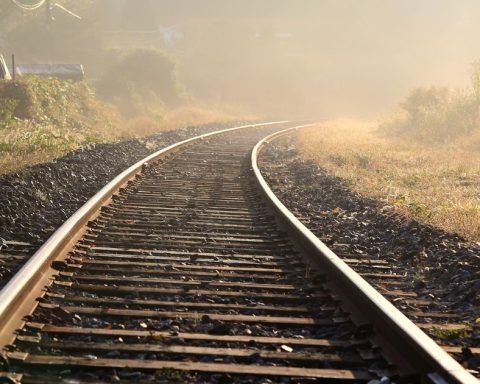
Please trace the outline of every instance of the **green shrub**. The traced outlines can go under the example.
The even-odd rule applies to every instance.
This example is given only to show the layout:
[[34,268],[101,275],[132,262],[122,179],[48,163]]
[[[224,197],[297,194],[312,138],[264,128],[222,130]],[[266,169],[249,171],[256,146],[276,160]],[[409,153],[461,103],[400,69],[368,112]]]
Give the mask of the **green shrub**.
[[28,80],[22,79],[18,81],[0,81],[0,98],[5,99],[15,100],[15,108],[10,110],[12,114],[12,118],[15,117],[21,119],[31,119],[33,114],[34,106],[34,99],[29,89]]
[[10,98],[8,98],[0,97],[0,126],[3,127],[11,125],[14,121],[14,118],[15,110],[18,104],[18,100]]
[[105,113],[105,108],[96,98],[93,91],[86,83],[67,81],[54,78],[43,78],[31,76],[21,78],[17,81],[0,82],[0,122],[7,121],[12,122],[14,118],[21,120],[27,120],[44,126],[49,125],[60,127],[68,127],[76,131],[84,131],[98,124],[107,124]]

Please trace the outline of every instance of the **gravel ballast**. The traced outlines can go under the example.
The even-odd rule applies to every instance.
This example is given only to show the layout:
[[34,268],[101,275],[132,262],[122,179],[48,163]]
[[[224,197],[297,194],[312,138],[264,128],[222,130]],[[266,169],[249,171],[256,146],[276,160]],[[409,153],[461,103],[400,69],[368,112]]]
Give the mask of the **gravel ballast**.
[[222,123],[191,127],[172,131],[168,131],[146,138],[134,139],[117,143],[91,145],[72,152],[63,157],[48,163],[35,165],[19,172],[0,176],[0,288],[49,237],[52,233],[90,198],[111,180],[125,169],[154,152],[169,145],[201,134],[239,125],[243,123]]
[[[398,215],[379,201],[362,196],[349,189],[347,181],[330,174],[315,163],[301,159],[297,151],[295,136],[289,135],[273,140],[263,151],[260,158],[260,169],[275,194],[300,220],[342,258],[368,259],[374,262],[381,262],[388,266],[387,272],[402,276],[391,288],[415,293],[420,300],[428,300],[432,303],[427,308],[417,308],[400,299],[395,299],[393,303],[403,311],[412,314],[420,310],[431,312],[451,314],[455,316],[447,320],[409,315],[414,322],[468,324],[473,330],[467,334],[455,333],[428,332],[443,343],[473,347],[480,346],[480,333],[476,321],[479,316],[480,292],[480,244],[468,241],[458,236]],[[466,364],[469,368],[478,369],[478,359],[474,358],[466,351]],[[381,279],[365,277],[377,289],[383,288]]]

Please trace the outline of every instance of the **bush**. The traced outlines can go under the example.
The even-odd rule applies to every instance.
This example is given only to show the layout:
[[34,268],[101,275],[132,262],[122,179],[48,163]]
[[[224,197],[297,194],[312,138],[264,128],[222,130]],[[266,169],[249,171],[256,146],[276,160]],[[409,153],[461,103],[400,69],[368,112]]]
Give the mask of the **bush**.
[[33,76],[19,78],[17,82],[10,81],[0,82],[0,128],[13,127],[18,125],[26,127],[54,127],[58,130],[66,129],[73,134],[84,135],[102,131],[120,122],[117,112],[111,108],[99,102],[91,88],[85,82],[78,82],[66,81],[53,78],[41,78]]
[[109,68],[97,85],[100,96],[119,105],[128,114],[140,113],[154,105],[163,105],[174,106],[179,104],[185,97],[183,89],[178,80],[175,63],[165,54],[161,51],[149,49],[137,49],[124,56]]
[[34,103],[35,99],[30,91],[30,82],[25,79],[17,81],[0,81],[0,96],[4,101],[2,107],[1,107],[6,118],[10,113],[12,118],[29,119],[33,117],[35,108]]
[[413,90],[401,104],[398,113],[380,125],[379,132],[385,135],[419,140],[429,142],[443,142],[461,137],[469,137],[473,134],[480,132],[480,60],[471,63],[470,71],[471,88],[466,90],[454,89],[446,87],[421,87]]
[[14,121],[14,115],[18,102],[17,100],[10,98],[0,97],[0,127],[5,127],[11,125]]
[[454,90],[444,87],[430,87],[426,88],[418,88],[412,91],[400,105],[400,110],[397,115],[380,125],[380,132],[392,136],[418,139],[429,142],[437,142],[446,141],[472,132],[478,127],[479,113],[479,101],[473,92]]

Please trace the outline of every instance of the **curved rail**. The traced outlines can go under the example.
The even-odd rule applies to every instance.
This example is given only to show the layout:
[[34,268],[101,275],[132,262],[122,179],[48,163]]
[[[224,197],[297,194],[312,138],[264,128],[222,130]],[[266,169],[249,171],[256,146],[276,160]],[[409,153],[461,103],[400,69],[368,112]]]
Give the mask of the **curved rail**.
[[155,161],[194,141],[203,139],[219,134],[241,129],[287,123],[289,121],[278,121],[266,123],[245,125],[221,130],[197,136],[174,144],[160,150],[141,160],[117,176],[86,203],[61,226],[14,276],[0,292],[0,348],[10,343],[13,339],[13,334],[24,322],[22,318],[13,314],[18,313],[28,314],[33,310],[32,303],[42,290],[48,280],[53,276],[53,272],[50,268],[50,263],[65,249],[82,235],[84,226],[88,221],[93,219],[99,208],[109,202],[113,195],[132,178],[141,171],[144,164]]
[[274,194],[263,177],[258,166],[258,158],[261,151],[270,140],[289,133],[296,129],[311,126],[311,124],[300,127],[295,127],[280,131],[268,136],[259,142],[252,151],[251,162],[256,179],[261,191],[279,220],[297,240],[311,255],[314,262],[327,272],[335,287],[355,298],[352,302],[356,303],[355,312],[362,314],[368,313],[368,317],[380,334],[390,335],[390,340],[396,349],[385,351],[393,355],[408,356],[409,360],[417,363],[414,368],[436,383],[478,383],[479,381],[459,364],[367,282],[344,262],[293,215]]

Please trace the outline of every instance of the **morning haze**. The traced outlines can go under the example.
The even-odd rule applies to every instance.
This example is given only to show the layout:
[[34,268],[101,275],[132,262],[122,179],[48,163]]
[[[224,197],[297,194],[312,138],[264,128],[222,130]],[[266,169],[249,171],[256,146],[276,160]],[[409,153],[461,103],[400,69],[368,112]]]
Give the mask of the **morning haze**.
[[[413,88],[424,85],[468,86],[468,65],[480,56],[479,23],[480,5],[475,1],[426,0],[422,1],[344,0],[264,0],[260,1],[190,0],[93,0],[80,2],[62,1],[83,17],[80,21],[59,13],[48,27],[52,36],[33,42],[34,31],[22,38],[23,49],[15,47],[21,58],[42,61],[68,60],[85,63],[87,76],[95,79],[107,68],[108,52],[141,46],[161,49],[177,62],[179,78],[193,98],[212,105],[233,106],[243,111],[265,116],[288,117],[314,117],[329,118],[339,116],[370,118],[388,113]],[[89,33],[74,33],[65,41],[58,40],[76,28]],[[55,55],[55,43],[61,55]],[[93,43],[93,49],[84,47]]]
[[387,112],[415,86],[434,84],[457,86],[466,86],[468,82],[468,65],[480,55],[480,43],[477,37],[480,30],[478,19],[480,7],[476,1],[384,1],[378,0],[308,1],[271,0],[257,1],[231,1],[211,0],[199,2],[185,0],[172,2],[163,1],[153,2],[161,25],[173,25],[184,36],[168,48],[180,62],[182,76],[198,94],[221,102],[245,105],[257,112],[275,114],[284,113],[324,117],[342,116],[371,117]]

